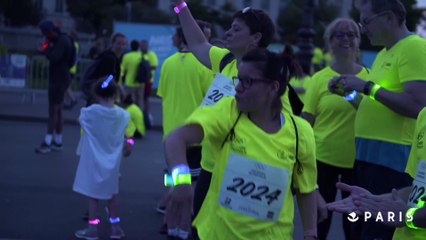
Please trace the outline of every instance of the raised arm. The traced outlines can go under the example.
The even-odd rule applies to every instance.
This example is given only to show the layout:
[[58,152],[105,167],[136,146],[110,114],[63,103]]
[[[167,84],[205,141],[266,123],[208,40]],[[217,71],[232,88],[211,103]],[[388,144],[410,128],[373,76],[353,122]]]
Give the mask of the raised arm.
[[177,6],[182,10],[177,14],[184,34],[186,39],[189,50],[195,55],[198,60],[208,68],[211,69],[211,63],[209,53],[212,46],[208,41],[202,31],[193,17],[188,7],[184,7],[183,3],[186,1],[180,0],[175,1]]

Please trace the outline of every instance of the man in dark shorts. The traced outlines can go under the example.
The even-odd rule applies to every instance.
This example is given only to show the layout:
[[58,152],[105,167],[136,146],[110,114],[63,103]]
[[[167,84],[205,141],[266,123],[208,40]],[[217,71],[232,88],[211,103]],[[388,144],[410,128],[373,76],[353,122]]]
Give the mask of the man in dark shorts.
[[75,50],[71,38],[65,34],[62,33],[59,28],[50,21],[43,21],[39,26],[41,31],[46,38],[46,42],[43,46],[42,52],[45,54],[49,61],[48,99],[48,108],[49,116],[48,120],[47,133],[40,146],[35,149],[36,153],[46,154],[52,150],[58,151],[62,151],[62,140],[63,118],[62,106],[63,104],[65,92],[71,81],[69,69],[73,64],[74,52]]

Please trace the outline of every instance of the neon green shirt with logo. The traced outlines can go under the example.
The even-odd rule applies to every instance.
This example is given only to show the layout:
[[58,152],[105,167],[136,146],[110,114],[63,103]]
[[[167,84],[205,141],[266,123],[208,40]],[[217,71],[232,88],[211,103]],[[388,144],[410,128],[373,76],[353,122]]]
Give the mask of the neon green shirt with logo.
[[213,79],[213,73],[198,61],[192,53],[188,52],[178,52],[166,59],[162,65],[160,79],[157,94],[162,98],[163,124],[164,139],[174,130],[179,127],[182,126],[187,117],[198,107],[199,107]]
[[152,69],[151,73],[152,73],[151,83],[153,83],[154,82],[155,68],[157,68],[158,64],[158,59],[157,54],[153,51],[149,51],[145,54],[142,53],[145,60],[148,61]]
[[315,188],[317,175],[315,155],[315,146],[312,129],[308,123],[299,117],[294,117],[298,132],[299,140],[299,150],[297,155],[304,171],[300,174],[293,172],[296,166],[296,133],[289,114],[283,111],[285,122],[282,128],[278,132],[271,134],[265,132],[252,122],[246,114],[242,114],[234,128],[234,137],[221,148],[223,142],[237,119],[239,112],[237,108],[236,100],[232,97],[225,97],[214,106],[204,106],[199,108],[187,119],[186,124],[198,124],[202,127],[204,134],[203,142],[208,141],[211,147],[219,153],[215,161],[210,188],[199,213],[193,223],[197,228],[200,239],[266,239],[293,239],[294,202],[291,187],[297,188],[303,193],[311,193]]
[[[352,104],[346,100],[341,96],[330,93],[328,89],[328,83],[333,77],[341,75],[330,67],[326,67],[312,76],[308,91],[306,92],[303,112],[309,113],[316,116],[314,127],[314,131],[316,143],[316,151],[317,160],[324,163],[337,167],[346,168],[352,168],[355,160],[355,145],[354,122],[356,111]],[[364,67],[356,76],[362,79],[366,79],[368,72]]]
[[[367,79],[376,83],[386,90],[397,93],[402,93],[404,90],[404,83],[412,81],[426,80],[426,40],[416,35],[411,35],[401,40],[391,48],[381,50],[375,60]],[[416,120],[399,114],[378,101],[365,97],[361,102],[355,120],[355,136],[361,138],[381,141],[404,145],[411,145]]]
[[120,82],[122,83],[124,79],[124,85],[127,87],[135,88],[143,86],[142,85],[142,83],[137,82],[136,78],[137,76],[142,56],[140,51],[133,51],[127,53],[123,55],[120,74],[121,74],[120,78]]
[[[415,204],[418,200],[418,199],[426,194],[425,190],[426,186],[426,182],[423,179],[423,183],[416,181],[418,171],[423,172],[423,178],[425,170],[419,169],[419,163],[426,160],[426,148],[424,135],[426,131],[426,107],[420,113],[417,120],[414,136],[413,142],[410,153],[410,156],[408,160],[407,166],[405,171],[414,179],[412,190],[410,194],[410,198]],[[423,228],[416,230],[407,227],[397,228],[392,239],[396,240],[403,239],[422,240],[426,239],[426,229]],[[426,164],[423,162],[423,167]]]
[[[209,172],[212,172],[214,165],[214,160],[217,154],[213,149],[209,148],[208,143],[204,143],[202,147],[202,156],[201,165],[203,169]],[[222,60],[230,51],[226,49],[213,46],[210,50],[210,59],[213,73],[218,73],[220,70],[220,64]],[[237,60],[233,59],[231,62],[226,65],[220,73],[231,79],[238,76],[238,69]],[[288,97],[288,91],[286,91],[282,98],[282,102],[284,110],[288,112],[292,112],[291,106]]]

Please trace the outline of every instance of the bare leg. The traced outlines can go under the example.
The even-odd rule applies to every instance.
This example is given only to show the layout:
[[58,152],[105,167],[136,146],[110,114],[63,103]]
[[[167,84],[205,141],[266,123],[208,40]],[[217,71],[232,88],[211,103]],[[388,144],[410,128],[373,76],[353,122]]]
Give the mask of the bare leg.
[[55,133],[57,134],[61,134],[63,130],[63,126],[64,122],[63,116],[62,103],[61,104],[57,104],[53,105],[54,111],[56,116],[55,121],[57,121],[53,124],[55,124]]
[[97,210],[99,202],[99,200],[98,199],[90,198],[89,196],[89,221],[92,220],[97,219]]
[[110,216],[108,217],[113,218],[115,218],[119,215],[117,214],[118,208],[118,197],[117,195],[113,195],[113,197],[109,200],[108,201],[108,207]]

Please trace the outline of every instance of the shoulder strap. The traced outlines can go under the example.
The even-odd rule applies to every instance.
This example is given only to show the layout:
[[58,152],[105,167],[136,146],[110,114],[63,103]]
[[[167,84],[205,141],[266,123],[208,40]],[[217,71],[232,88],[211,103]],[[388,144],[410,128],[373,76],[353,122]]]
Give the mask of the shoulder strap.
[[226,54],[222,59],[219,66],[219,72],[222,72],[225,67],[235,59],[235,56],[230,52]]
[[296,142],[296,160],[297,172],[298,174],[302,174],[303,170],[303,167],[299,160],[298,156],[299,148],[299,139],[297,126],[293,117],[291,115],[290,117],[291,119],[295,130]]
[[294,89],[290,84],[287,84],[288,88],[288,96],[292,110],[293,114],[300,116],[301,113],[304,106],[304,104]]
[[221,149],[222,149],[226,142],[226,141],[231,140],[231,141],[234,140],[235,136],[235,130],[234,130],[236,125],[242,114],[242,112],[240,111],[237,118],[232,127],[223,141],[221,145]]

